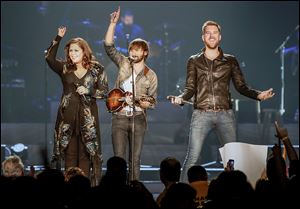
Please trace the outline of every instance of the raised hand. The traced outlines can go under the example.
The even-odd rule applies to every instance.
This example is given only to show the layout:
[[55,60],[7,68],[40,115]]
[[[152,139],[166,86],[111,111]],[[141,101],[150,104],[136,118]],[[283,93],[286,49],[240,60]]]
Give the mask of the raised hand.
[[32,165],[30,165],[30,172],[29,170],[28,176],[35,177],[35,167]]
[[273,97],[275,94],[273,91],[273,88],[271,88],[265,91],[263,91],[256,97],[262,101],[266,100]]
[[126,94],[125,96],[125,100],[126,104],[130,106],[130,108],[133,104],[133,96],[130,94]]
[[67,29],[65,26],[60,26],[58,29],[58,36],[63,37],[64,37],[65,34]]
[[277,144],[275,144],[272,148],[273,156],[280,156],[281,154],[281,149],[279,145]]
[[280,139],[282,139],[288,136],[288,132],[286,128],[283,128],[279,127],[278,123],[276,120],[274,124],[275,125],[276,133],[276,135],[274,135]]
[[117,10],[117,11],[114,12],[110,14],[111,17],[110,22],[113,23],[117,23],[119,19],[120,13],[120,5]]

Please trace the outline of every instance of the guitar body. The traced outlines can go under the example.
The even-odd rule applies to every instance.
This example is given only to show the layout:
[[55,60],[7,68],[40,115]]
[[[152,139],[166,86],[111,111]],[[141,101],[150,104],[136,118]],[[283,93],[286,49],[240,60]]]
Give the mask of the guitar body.
[[[132,96],[132,93],[130,92],[124,92],[122,89],[116,88],[109,91],[106,101],[106,105],[108,112],[112,113],[120,111],[122,108],[128,105],[125,100],[126,96]],[[152,97],[145,97],[143,96],[134,101],[137,103],[140,101],[147,101],[151,103],[155,103],[155,99]]]
[[110,112],[111,113],[120,111],[125,105],[125,101],[124,96],[125,98],[125,92],[118,88],[114,88],[116,89],[112,89],[108,94],[108,96],[106,100],[106,105],[108,112]]

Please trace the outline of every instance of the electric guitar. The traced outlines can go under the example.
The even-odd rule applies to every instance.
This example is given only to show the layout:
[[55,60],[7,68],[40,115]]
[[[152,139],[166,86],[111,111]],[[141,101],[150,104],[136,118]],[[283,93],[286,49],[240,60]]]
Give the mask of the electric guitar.
[[[108,112],[112,113],[120,111],[122,108],[128,105],[125,100],[126,96],[130,96],[133,94],[130,92],[126,92],[121,89],[117,88],[113,88],[115,89],[110,90],[107,96],[106,103],[106,105]],[[149,96],[143,96],[138,98],[137,99],[136,97],[135,102],[143,101],[147,101],[151,103],[155,103],[155,99],[153,97]]]

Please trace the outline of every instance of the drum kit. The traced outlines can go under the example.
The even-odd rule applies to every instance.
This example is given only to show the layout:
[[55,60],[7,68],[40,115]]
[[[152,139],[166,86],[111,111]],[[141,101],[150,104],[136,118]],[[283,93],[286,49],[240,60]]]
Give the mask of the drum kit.
[[185,42],[177,35],[181,34],[178,32],[185,28],[177,24],[173,24],[166,22],[164,22],[154,26],[153,30],[152,30],[155,38],[150,41],[150,52],[149,61],[154,70],[156,70],[160,85],[158,95],[164,98],[177,88],[173,81],[178,79],[180,76],[180,65],[182,57],[181,54],[182,48]]
[[177,40],[179,39],[174,36],[178,35],[178,31],[181,30],[179,26],[175,24],[172,24],[165,22],[158,25],[154,26],[153,31],[152,29],[154,35],[155,33],[155,38],[150,41],[150,48],[152,52],[153,56],[160,56],[164,53],[167,54],[165,53],[175,52],[181,49],[181,45],[183,44],[183,40]]

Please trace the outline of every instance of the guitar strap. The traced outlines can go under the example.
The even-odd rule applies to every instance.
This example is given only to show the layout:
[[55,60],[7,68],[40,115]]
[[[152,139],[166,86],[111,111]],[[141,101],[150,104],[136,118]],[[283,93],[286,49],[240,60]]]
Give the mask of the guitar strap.
[[147,65],[145,65],[144,72],[143,71],[144,75],[145,77],[146,75],[149,71],[149,69]]

